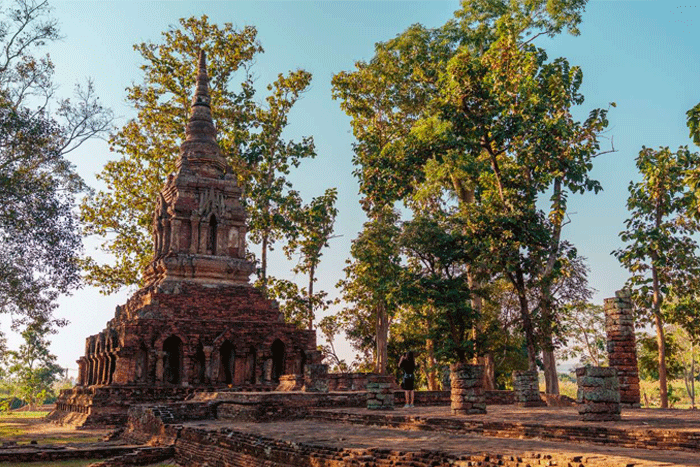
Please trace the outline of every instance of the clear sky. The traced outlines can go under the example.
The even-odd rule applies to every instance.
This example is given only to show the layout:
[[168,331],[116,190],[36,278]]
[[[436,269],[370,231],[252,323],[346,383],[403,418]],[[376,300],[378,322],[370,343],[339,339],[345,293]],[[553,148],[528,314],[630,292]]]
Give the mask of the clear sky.
[[[131,48],[135,43],[160,40],[160,33],[183,17],[206,14],[212,23],[230,22],[237,26],[254,25],[265,51],[257,60],[254,71],[261,90],[281,72],[303,67],[314,75],[312,86],[291,114],[287,137],[314,136],[318,159],[304,162],[290,178],[307,201],[333,185],[339,192],[336,238],[325,252],[317,287],[336,297],[335,284],[340,279],[351,241],[366,221],[358,204],[357,184],[352,175],[352,136],[348,118],[331,98],[330,79],[335,72],[352,69],[354,61],[372,58],[374,42],[389,40],[415,22],[431,27],[444,24],[459,6],[459,1],[347,1],[343,2],[285,1],[148,2],[144,1],[54,1],[53,5],[65,39],[46,48],[55,62],[60,93],[69,96],[76,80],[91,77],[104,104],[113,109],[120,125],[135,114],[124,100],[126,87],[141,80],[139,55]],[[595,301],[600,303],[624,285],[626,275],[610,252],[621,246],[618,235],[626,218],[627,185],[637,177],[633,160],[642,147],[690,145],[684,112],[700,101],[700,0],[657,0],[621,1],[590,0],[578,38],[564,35],[539,42],[553,58],[564,56],[583,69],[585,102],[576,113],[583,120],[591,109],[617,103],[609,114],[610,126],[608,133],[617,152],[596,158],[592,175],[602,183],[603,193],[570,197],[571,222],[563,233],[590,262],[590,284],[597,290]],[[71,320],[54,338],[52,349],[62,366],[77,369],[75,360],[83,354],[85,338],[100,331],[133,290],[105,297],[92,288],[83,288],[70,297],[62,298],[56,315]],[[99,189],[94,176],[112,156],[105,141],[93,141],[70,157],[88,183]],[[272,275],[290,278],[291,264],[277,254],[272,262]],[[88,238],[85,248],[90,252],[98,242]],[[19,345],[16,336],[10,336],[10,346]],[[4,330],[9,317],[0,316]]]

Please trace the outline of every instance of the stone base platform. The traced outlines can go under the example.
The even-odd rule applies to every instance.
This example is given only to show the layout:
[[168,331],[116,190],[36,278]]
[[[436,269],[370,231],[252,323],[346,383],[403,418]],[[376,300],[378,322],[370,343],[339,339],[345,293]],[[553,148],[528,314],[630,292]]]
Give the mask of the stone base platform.
[[47,419],[57,424],[79,427],[120,427],[125,425],[128,417],[128,411],[131,406],[142,404],[167,404],[181,402],[191,398],[198,392],[217,394],[224,394],[228,392],[245,393],[256,389],[256,394],[264,393],[262,389],[257,387],[224,389],[214,387],[207,389],[187,387],[132,385],[113,386],[102,386],[76,387],[62,391],[57,401],[55,410],[48,415]]
[[522,407],[510,405],[506,406],[489,406],[487,415],[452,416],[448,408],[440,407],[413,408],[381,414],[361,409],[311,409],[306,418],[323,422],[382,427],[404,430],[462,434],[501,438],[536,439],[575,443],[608,445],[617,447],[680,451],[684,450],[693,451],[700,454],[700,415],[697,411],[666,409],[627,409],[623,411],[621,420],[614,422],[580,422],[577,407]]
[[369,466],[502,466],[511,467],[536,466],[607,467],[700,466],[700,415],[692,411],[632,410],[624,411],[622,421],[616,422],[581,424],[575,408],[529,408],[499,406],[489,408],[488,415],[452,416],[448,407],[400,409],[385,413],[358,408],[312,409],[305,419],[260,423],[229,420],[214,420],[203,423],[187,422],[176,426],[174,461],[187,466],[246,467],[299,467],[312,465],[320,467]]

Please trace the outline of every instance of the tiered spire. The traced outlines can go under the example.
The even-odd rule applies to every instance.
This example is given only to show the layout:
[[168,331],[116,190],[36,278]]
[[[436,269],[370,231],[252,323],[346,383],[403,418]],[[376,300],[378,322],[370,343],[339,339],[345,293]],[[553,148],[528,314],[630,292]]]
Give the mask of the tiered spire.
[[213,122],[210,105],[209,82],[206,66],[206,55],[203,49],[199,54],[198,71],[195,94],[192,103],[190,117],[186,127],[186,138],[180,148],[180,158],[178,162],[179,167],[185,165],[193,168],[198,165],[209,175],[213,175],[211,168],[220,173],[226,171],[226,164],[217,142],[217,132]]

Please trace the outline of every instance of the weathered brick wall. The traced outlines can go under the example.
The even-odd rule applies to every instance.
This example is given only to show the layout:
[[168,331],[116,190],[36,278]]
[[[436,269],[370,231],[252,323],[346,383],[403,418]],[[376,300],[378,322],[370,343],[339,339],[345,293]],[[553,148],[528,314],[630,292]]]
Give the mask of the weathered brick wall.
[[[492,452],[485,454],[454,455],[436,450],[425,450],[409,452],[384,448],[356,449],[337,448],[279,441],[261,436],[239,432],[224,428],[217,432],[208,432],[203,430],[187,427],[182,430],[175,444],[175,460],[181,464],[196,467],[205,465],[209,467],[313,467],[400,466],[443,466],[466,467],[470,466],[493,467],[497,466],[512,467],[521,467],[525,465],[565,465],[585,467],[591,462],[600,465],[596,456],[585,457],[543,452],[526,453],[518,456],[508,455]],[[625,465],[612,462],[604,465]]]
[[615,297],[604,299],[605,323],[607,338],[607,346],[609,365],[616,369],[620,385],[620,402],[623,407],[640,407],[640,393],[638,368],[634,328],[633,309],[630,295],[628,291],[623,290],[615,292]]
[[500,438],[529,439],[534,438],[538,439],[571,443],[613,444],[617,447],[668,450],[683,450],[700,453],[700,432],[693,430],[672,430],[651,427],[643,429],[621,429],[615,425],[608,427],[584,424],[555,426],[540,422],[527,424],[517,420],[491,420],[487,417],[423,417],[412,414],[405,414],[393,411],[389,417],[378,413],[345,412],[324,410],[310,410],[307,419],[368,426],[384,427],[405,430],[432,431],[443,433],[467,434]]
[[362,391],[366,389],[368,378],[373,373],[328,373],[329,391]]

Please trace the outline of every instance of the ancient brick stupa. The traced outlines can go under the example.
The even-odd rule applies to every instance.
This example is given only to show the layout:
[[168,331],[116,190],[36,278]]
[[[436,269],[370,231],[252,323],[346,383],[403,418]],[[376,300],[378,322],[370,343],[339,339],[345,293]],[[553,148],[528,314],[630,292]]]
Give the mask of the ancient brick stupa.
[[270,390],[276,388],[281,374],[302,374],[305,364],[319,363],[315,334],[285,323],[276,305],[248,283],[254,266],[245,259],[245,213],[240,201],[241,189],[220,151],[212,118],[205,55],[202,51],[199,61],[196,90],[175,173],[170,175],[157,200],[153,224],[155,256],[145,272],[146,286],[134,294],[124,306],[118,306],[114,317],[102,332],[86,339],[85,357],[79,359],[79,381],[76,387],[61,394],[51,418],[76,424],[114,424],[122,422],[130,405],[147,402],[180,400],[197,390]]

